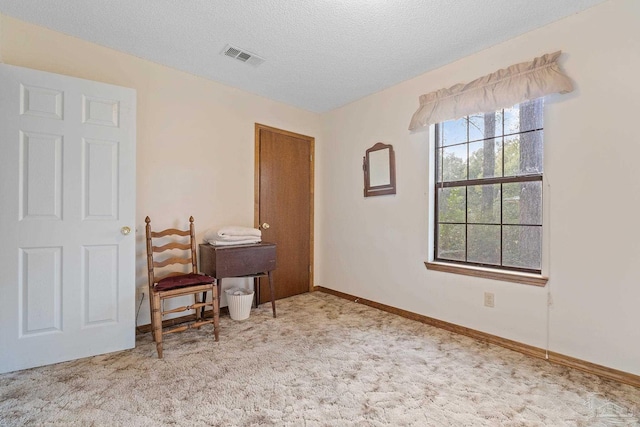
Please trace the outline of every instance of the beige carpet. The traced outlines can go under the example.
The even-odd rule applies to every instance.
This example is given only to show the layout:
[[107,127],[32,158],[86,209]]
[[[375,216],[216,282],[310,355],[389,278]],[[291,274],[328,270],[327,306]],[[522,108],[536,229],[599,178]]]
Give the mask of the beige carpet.
[[212,328],[167,336],[163,360],[158,360],[149,334],[140,335],[135,349],[0,376],[0,425],[155,426],[163,425],[280,426],[553,426],[640,425],[640,390],[539,360],[318,292],[278,301],[278,319],[271,318],[269,303],[252,312],[250,319],[238,323],[223,316],[220,342],[196,340]]

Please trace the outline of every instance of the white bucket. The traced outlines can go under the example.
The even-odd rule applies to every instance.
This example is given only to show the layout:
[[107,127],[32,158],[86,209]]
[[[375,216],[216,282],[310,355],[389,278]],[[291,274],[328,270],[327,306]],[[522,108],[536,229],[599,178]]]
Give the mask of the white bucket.
[[253,302],[253,298],[254,292],[250,290],[239,288],[230,288],[225,291],[227,299],[229,312],[232,320],[244,320],[249,318],[250,313]]

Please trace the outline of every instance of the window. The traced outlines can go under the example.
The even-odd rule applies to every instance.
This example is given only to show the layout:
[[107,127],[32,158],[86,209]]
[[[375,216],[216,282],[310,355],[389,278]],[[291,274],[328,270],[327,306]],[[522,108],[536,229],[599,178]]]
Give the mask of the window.
[[435,125],[435,217],[434,261],[477,266],[539,274],[542,268],[542,205],[543,153],[543,97],[495,112],[472,115]]

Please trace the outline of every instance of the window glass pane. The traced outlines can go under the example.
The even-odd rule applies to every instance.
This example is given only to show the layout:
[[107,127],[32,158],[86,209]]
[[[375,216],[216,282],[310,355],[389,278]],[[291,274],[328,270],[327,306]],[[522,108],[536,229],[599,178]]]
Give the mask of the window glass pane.
[[542,143],[543,137],[543,131],[535,131],[522,134],[506,136],[504,143],[504,176],[518,176],[532,174],[542,173],[543,169],[543,147]]
[[511,226],[505,225],[503,228],[503,266],[541,270],[541,232],[542,228],[539,226]]
[[527,131],[535,129],[539,129],[543,127],[543,100],[541,99],[528,101],[504,110],[504,135]]
[[503,184],[503,196],[502,200],[503,204],[503,224],[517,224],[542,225],[542,181],[531,181],[533,182],[513,183],[509,183]]
[[469,116],[469,141],[473,141],[496,137],[502,135],[502,111],[490,113],[473,115]]
[[465,225],[440,224],[439,227],[437,255],[438,258],[451,260],[464,261],[465,259]]
[[444,188],[438,189],[438,222],[448,222],[465,223],[466,187],[454,187],[452,188]]
[[490,139],[482,141],[473,142],[469,144],[469,179],[489,178],[502,176],[502,138]]
[[468,118],[464,117],[457,120],[453,120],[442,123],[441,131],[442,137],[440,142],[442,146],[446,146],[459,143],[466,142],[467,140],[467,119]]
[[469,225],[467,230],[468,246],[467,262],[498,265],[500,264],[500,225]]
[[465,180],[467,177],[467,145],[465,144],[443,148],[442,166],[443,168],[443,182]]
[[500,224],[500,211],[501,207],[500,192],[500,184],[494,184],[492,185],[476,185],[467,187],[467,223],[479,223]]
[[520,154],[520,140],[519,135],[512,135],[510,136],[505,136],[504,141],[504,147],[503,151],[504,161],[504,176],[512,176],[516,175],[519,170]]

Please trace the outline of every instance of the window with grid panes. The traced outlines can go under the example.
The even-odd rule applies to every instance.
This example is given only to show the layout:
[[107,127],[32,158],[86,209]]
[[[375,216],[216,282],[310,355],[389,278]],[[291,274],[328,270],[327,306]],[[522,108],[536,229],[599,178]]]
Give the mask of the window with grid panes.
[[435,231],[435,261],[535,273],[541,273],[542,222],[543,134],[543,97],[498,111],[472,115],[435,125],[436,146]]

